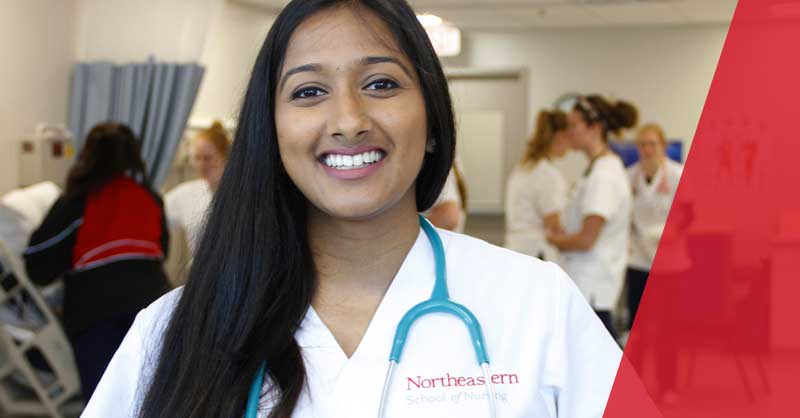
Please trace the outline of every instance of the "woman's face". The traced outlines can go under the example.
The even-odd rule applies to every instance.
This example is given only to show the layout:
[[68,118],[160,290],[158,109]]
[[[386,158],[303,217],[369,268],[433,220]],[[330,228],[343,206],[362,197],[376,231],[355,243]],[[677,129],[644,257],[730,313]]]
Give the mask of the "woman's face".
[[336,7],[315,14],[302,23],[291,37],[276,88],[275,116],[281,160],[289,176],[313,206],[326,215],[342,219],[365,219],[382,213],[401,202],[415,206],[415,181],[422,165],[426,146],[427,124],[425,103],[413,65],[400,50],[388,29],[380,19],[371,13],[342,7]]
[[645,163],[661,161],[660,159],[664,158],[666,151],[665,147],[657,132],[651,129],[646,129],[640,133],[636,140],[636,144],[640,158]]
[[205,136],[201,135],[196,137],[191,141],[190,148],[190,155],[192,163],[200,177],[211,183],[215,184],[219,182],[225,167],[225,159],[214,146]]
[[599,123],[588,124],[581,113],[576,110],[567,113],[567,133],[569,136],[570,144],[577,150],[587,152],[596,141],[603,142],[603,137]]
[[583,116],[580,112],[574,110],[567,113],[567,134],[572,147],[577,150],[585,150],[590,143],[592,134],[592,128],[586,122]]

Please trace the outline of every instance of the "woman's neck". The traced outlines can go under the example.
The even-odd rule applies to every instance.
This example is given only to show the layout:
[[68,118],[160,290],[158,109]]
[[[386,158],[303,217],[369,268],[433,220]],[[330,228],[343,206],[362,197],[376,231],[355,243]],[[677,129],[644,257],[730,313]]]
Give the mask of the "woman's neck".
[[665,160],[664,158],[657,158],[650,160],[642,160],[641,166],[644,173],[646,177],[651,178],[657,173],[660,168],[664,164]]
[[347,295],[376,298],[382,298],[420,233],[413,188],[398,204],[383,213],[365,220],[343,220],[333,218],[313,208],[309,212],[309,241],[317,273],[317,287],[313,303],[335,303]]
[[214,181],[214,180],[209,179],[205,179],[206,182],[212,194],[214,194],[215,193],[217,189],[219,184],[219,180]]
[[587,146],[584,150],[584,152],[589,160],[593,161],[605,154],[608,150],[608,146],[604,142],[600,141],[601,142],[595,142]]

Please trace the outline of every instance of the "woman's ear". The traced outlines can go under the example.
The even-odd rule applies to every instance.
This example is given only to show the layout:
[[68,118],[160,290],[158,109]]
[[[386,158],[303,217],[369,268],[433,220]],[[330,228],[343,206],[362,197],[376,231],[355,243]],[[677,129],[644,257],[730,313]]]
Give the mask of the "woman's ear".
[[603,135],[604,125],[602,121],[595,121],[590,124],[589,127],[591,130],[596,132],[602,137]]

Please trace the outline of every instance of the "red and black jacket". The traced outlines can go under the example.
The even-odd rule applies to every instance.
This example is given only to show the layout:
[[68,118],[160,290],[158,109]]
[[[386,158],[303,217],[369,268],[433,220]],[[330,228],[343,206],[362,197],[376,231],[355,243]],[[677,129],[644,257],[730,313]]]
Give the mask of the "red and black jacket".
[[69,335],[77,335],[95,324],[133,313],[147,306],[167,290],[167,281],[161,264],[167,252],[169,238],[162,201],[156,194],[126,176],[120,176],[107,183],[102,189],[82,199],[69,199],[62,197],[56,201],[41,225],[33,234],[25,254],[26,267],[31,280],[40,285],[46,285],[63,276],[65,280],[64,325]]

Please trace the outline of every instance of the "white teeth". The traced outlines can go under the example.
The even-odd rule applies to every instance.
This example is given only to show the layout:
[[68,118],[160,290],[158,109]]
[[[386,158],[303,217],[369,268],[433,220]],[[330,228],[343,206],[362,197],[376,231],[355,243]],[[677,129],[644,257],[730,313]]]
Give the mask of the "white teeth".
[[376,163],[384,158],[384,154],[379,151],[370,151],[354,155],[328,154],[323,160],[324,164],[330,167],[343,170],[362,168],[370,164]]

